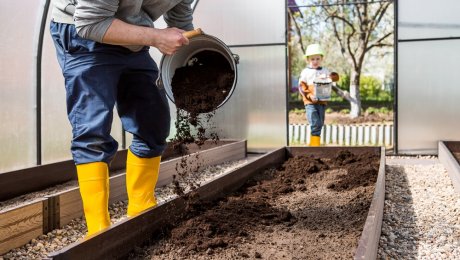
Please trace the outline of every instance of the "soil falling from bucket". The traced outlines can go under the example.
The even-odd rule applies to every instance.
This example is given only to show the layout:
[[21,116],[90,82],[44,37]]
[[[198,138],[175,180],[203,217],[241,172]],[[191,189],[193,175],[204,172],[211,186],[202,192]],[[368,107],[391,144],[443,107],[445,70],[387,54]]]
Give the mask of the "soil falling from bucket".
[[[199,52],[191,57],[188,61],[186,66],[177,68],[171,82],[171,86],[177,110],[175,127],[176,129],[176,134],[172,140],[174,149],[183,155],[187,155],[186,144],[195,143],[200,146],[208,139],[218,141],[219,137],[212,125],[211,120],[215,113],[215,111],[225,100],[231,92],[233,85],[235,76],[228,60],[219,52],[206,50]],[[186,176],[190,172],[191,166],[198,158],[194,160],[188,160],[184,157],[181,162],[175,167],[179,176],[174,176],[174,182],[176,186],[176,193],[180,196],[184,196],[184,190],[179,184],[178,179],[187,180]],[[193,187],[198,187],[199,183],[189,183]]]

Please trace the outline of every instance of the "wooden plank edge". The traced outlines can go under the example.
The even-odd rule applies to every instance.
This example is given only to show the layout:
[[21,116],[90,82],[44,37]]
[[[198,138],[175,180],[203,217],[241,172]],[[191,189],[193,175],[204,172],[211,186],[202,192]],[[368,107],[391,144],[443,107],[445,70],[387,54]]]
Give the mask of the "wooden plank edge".
[[[206,140],[204,145],[201,148],[197,145],[193,143],[188,145],[187,146],[189,150],[192,153],[206,150],[232,143],[242,141],[241,139],[222,139],[218,141],[208,140]],[[173,151],[172,147],[168,145],[168,146],[163,153],[162,157],[166,158],[168,161],[170,157],[174,157],[175,152]]]
[[[47,259],[94,259],[119,258],[124,256],[130,252],[136,245],[140,245],[149,239],[149,235],[161,229],[162,226],[173,222],[185,208],[185,202],[183,198],[179,197],[156,207],[145,211],[139,215],[122,221],[115,224],[109,228],[81,241],[78,241],[60,250],[49,254]],[[245,183],[247,179],[266,168],[284,161],[286,155],[286,150],[284,147],[261,156],[261,157],[217,179],[202,186],[197,190],[202,199],[215,199],[228,193],[238,188]]]
[[440,161],[444,166],[447,170],[453,184],[454,188],[457,193],[460,193],[460,165],[447,146],[446,147],[445,141],[439,141],[438,144],[438,157]]
[[321,156],[332,151],[338,152],[343,150],[347,150],[351,152],[359,154],[361,153],[370,152],[379,153],[380,151],[380,147],[370,146],[355,146],[351,147],[337,146],[329,146],[311,147],[307,146],[303,147],[295,146],[289,146],[288,149],[292,155],[303,154],[309,154],[317,156]]
[[[8,172],[0,173],[0,200],[6,200],[25,194],[43,189],[69,181],[74,180],[77,178],[75,166],[73,159],[59,162],[36,166]],[[118,150],[110,166],[111,171],[115,171],[124,168],[126,164],[126,160],[127,150]]]
[[359,240],[357,249],[353,259],[376,259],[377,255],[382,223],[383,219],[383,214],[385,195],[385,166],[386,162],[385,155],[385,147],[381,147],[380,156],[380,162],[377,180],[375,187],[374,193],[364,227],[361,236]]
[[[33,239],[45,233],[47,228],[48,208],[48,201],[44,198],[40,198],[32,202],[15,207],[1,212],[0,217],[2,219],[8,219],[7,215],[11,214],[15,211],[23,211],[29,208],[41,207],[41,216],[42,220],[37,225],[29,227],[27,230],[15,230],[18,232],[12,232],[8,233],[8,237],[0,237],[0,255],[4,254],[15,248],[22,246],[28,243]],[[33,217],[36,217],[36,214],[31,216],[26,216],[22,221],[26,220]],[[2,226],[0,228],[6,228]]]

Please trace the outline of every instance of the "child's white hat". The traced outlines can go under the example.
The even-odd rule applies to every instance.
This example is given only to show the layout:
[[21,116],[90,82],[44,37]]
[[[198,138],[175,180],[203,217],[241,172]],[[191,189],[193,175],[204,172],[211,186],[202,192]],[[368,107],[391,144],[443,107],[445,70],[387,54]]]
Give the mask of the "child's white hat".
[[305,53],[305,57],[307,57],[315,55],[319,55],[324,56],[324,53],[320,45],[315,43],[316,44],[311,44],[307,46],[307,49]]

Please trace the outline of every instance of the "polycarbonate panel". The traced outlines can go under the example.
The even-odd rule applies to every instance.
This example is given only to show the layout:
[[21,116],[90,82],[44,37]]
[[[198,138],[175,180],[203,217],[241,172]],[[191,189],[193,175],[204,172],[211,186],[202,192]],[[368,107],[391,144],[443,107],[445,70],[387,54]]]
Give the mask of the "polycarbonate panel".
[[35,114],[36,110],[35,79],[35,60],[36,40],[41,13],[41,1],[28,0],[24,1],[2,0],[0,4],[0,83],[0,172],[8,171],[35,165],[36,161],[36,127]]
[[196,28],[201,27],[204,32],[220,39],[228,45],[267,44],[276,43],[285,43],[285,1],[275,0],[212,0],[200,0],[195,10],[194,19],[194,25]]
[[398,3],[398,14],[399,18],[398,25],[398,35],[399,39],[411,39],[445,37],[460,37],[460,21],[458,17],[458,10],[460,10],[460,1],[456,0],[430,1],[432,0],[400,0]]
[[437,141],[442,140],[460,140],[460,101],[460,89],[458,85],[458,72],[460,56],[460,40],[449,40],[447,41],[431,41],[399,43],[398,51],[398,150],[402,153],[437,153]]
[[266,151],[278,147],[283,146],[287,144],[286,135],[287,122],[286,115],[286,71],[285,46],[268,46],[266,47],[254,47],[232,48],[231,51],[240,56],[240,63],[238,66],[238,81],[234,93],[227,103],[217,110],[213,122],[217,132],[221,138],[244,139],[248,139],[248,151],[255,152]]

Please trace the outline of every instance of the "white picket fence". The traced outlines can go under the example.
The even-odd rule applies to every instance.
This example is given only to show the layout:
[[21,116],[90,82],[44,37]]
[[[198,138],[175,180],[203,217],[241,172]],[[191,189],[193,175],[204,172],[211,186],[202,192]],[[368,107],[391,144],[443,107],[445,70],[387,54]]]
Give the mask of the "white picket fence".
[[[393,123],[388,123],[386,124],[376,124],[366,125],[362,124],[350,125],[338,125],[334,124],[330,125],[324,125],[321,132],[321,144],[324,145],[353,146],[378,146],[393,147]],[[291,145],[309,145],[311,130],[309,125],[303,124],[289,124],[289,141]]]

